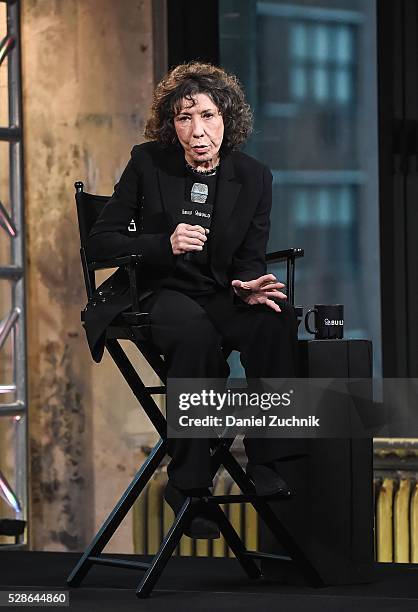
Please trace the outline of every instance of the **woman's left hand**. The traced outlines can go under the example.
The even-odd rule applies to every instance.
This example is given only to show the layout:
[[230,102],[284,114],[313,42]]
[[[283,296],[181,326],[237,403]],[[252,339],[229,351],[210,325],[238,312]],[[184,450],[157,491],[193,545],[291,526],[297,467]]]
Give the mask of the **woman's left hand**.
[[273,274],[267,274],[253,280],[248,281],[232,280],[231,284],[236,294],[245,302],[250,305],[259,304],[265,304],[277,312],[281,312],[279,305],[271,298],[286,299],[286,295],[279,290],[286,285],[283,283],[279,282]]

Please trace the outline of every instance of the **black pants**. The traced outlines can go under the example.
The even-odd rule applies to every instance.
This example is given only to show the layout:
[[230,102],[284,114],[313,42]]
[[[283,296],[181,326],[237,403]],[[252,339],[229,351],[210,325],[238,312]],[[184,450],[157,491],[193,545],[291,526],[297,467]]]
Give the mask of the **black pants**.
[[[169,378],[228,378],[229,368],[222,349],[225,345],[240,352],[240,356],[247,378],[269,377],[274,378],[296,377],[297,326],[293,309],[286,303],[280,303],[281,313],[277,312],[265,305],[248,305],[233,296],[232,289],[221,290],[214,295],[193,299],[182,293],[171,289],[162,289],[145,301],[145,306],[150,314],[152,340],[167,360]],[[210,441],[206,439],[168,439],[168,451],[172,459],[168,467],[169,478],[176,486],[182,489],[213,486],[210,471]],[[299,453],[298,440],[264,439],[244,438],[244,444],[248,459],[256,464]]]

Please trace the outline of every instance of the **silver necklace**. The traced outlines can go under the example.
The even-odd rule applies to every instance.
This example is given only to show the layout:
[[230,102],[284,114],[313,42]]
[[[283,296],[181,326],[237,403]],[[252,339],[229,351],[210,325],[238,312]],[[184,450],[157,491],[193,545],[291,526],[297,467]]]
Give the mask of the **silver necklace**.
[[198,170],[192,166],[186,161],[185,160],[186,166],[186,168],[196,175],[199,176],[212,176],[216,174],[219,167],[220,162],[218,161],[217,165],[212,168],[208,170]]

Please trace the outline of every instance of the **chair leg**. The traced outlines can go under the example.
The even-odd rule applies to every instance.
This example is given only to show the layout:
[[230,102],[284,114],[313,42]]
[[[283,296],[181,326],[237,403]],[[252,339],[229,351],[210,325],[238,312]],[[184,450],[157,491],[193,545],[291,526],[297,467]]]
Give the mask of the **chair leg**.
[[117,340],[111,339],[106,342],[106,347],[122,375],[154,426],[158,433],[163,439],[166,435],[166,421],[157,404],[148,392],[146,387],[139,376],[126,354]]
[[261,572],[254,560],[247,555],[247,551],[242,541],[220,507],[217,505],[212,508],[211,509],[214,519],[217,523],[226,542],[233,552],[249,578],[256,579],[261,577]]
[[[304,576],[310,585],[315,587],[324,586],[321,576],[292,536],[272,510],[268,503],[258,496],[251,503],[261,518],[276,538],[287,550],[291,558]],[[232,455],[229,450],[220,447],[216,452],[220,456],[220,460],[241,489],[243,493],[254,494],[254,490],[247,476],[240,465]]]
[[177,515],[170,529],[164,539],[158,551],[154,557],[151,565],[144,575],[136,590],[136,594],[138,598],[146,598],[149,596],[171,557],[183,534],[188,521],[195,512],[192,508],[192,503],[191,498],[187,498],[180,511]]
[[161,438],[157,443],[112,511],[92,541],[67,579],[67,585],[74,587],[79,586],[93,564],[89,558],[98,556],[109,541],[136,500],[148,482],[166,454],[166,442]]

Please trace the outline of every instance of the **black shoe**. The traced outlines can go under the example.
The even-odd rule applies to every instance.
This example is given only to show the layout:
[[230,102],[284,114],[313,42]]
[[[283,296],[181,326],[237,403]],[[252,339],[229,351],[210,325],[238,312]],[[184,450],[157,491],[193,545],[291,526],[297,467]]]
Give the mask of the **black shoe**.
[[[197,539],[216,539],[220,537],[220,533],[218,525],[212,520],[200,515],[196,515],[185,528],[184,533],[189,537]],[[173,485],[168,481],[164,494],[164,498],[177,516],[187,497],[197,497],[207,495],[207,489],[195,489],[185,490],[179,489]]]
[[276,468],[280,469],[280,465],[279,462],[273,462],[266,464],[255,464],[248,462],[246,469],[246,473],[250,478],[254,485],[257,495],[264,497],[267,496],[290,497],[291,492],[287,484],[279,474]]

